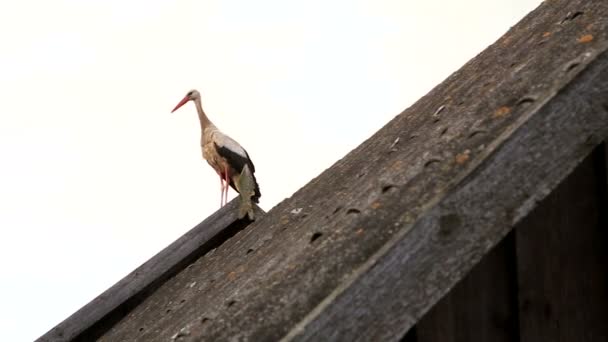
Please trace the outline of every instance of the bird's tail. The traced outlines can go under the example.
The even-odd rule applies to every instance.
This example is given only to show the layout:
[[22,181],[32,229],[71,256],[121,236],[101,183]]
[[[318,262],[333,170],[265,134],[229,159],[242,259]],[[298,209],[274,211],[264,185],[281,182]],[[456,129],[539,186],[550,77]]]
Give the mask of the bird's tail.
[[239,191],[240,201],[239,214],[239,218],[243,218],[247,215],[250,220],[254,220],[253,202],[257,202],[260,195],[259,188],[256,180],[251,171],[247,165],[245,165],[239,177],[237,182],[237,186]]
[[254,194],[252,197],[253,202],[255,203],[259,203],[259,198],[261,197],[261,193],[256,179],[254,174],[252,172],[251,175],[254,185]]

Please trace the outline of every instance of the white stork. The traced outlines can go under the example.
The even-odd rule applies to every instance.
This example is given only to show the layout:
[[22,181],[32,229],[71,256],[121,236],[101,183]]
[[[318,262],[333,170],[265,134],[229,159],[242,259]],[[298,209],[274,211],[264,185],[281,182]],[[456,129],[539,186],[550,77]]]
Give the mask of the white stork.
[[196,90],[191,90],[186,95],[176,106],[171,113],[175,112],[179,108],[189,101],[194,101],[200,121],[202,134],[201,143],[203,157],[217,173],[220,177],[221,185],[221,197],[220,206],[226,205],[227,201],[228,187],[229,185],[239,193],[242,201],[242,205],[241,209],[250,214],[250,218],[253,219],[253,212],[251,208],[251,201],[258,203],[261,196],[260,190],[254,175],[255,168],[246,150],[236,141],[220,131],[208,118],[203,110],[201,100],[200,93]]

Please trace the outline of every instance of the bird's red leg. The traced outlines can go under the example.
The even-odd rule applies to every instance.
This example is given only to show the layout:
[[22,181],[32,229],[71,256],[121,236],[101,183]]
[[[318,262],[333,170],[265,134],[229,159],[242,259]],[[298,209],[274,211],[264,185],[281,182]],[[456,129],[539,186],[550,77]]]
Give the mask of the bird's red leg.
[[224,203],[227,204],[229,187],[230,186],[230,182],[228,169],[228,165],[226,165],[225,168],[225,190],[224,197],[225,195]]
[[221,188],[220,203],[220,208],[223,207],[223,200],[224,194],[223,196],[224,190],[224,182],[223,177],[220,173],[220,184]]
[[223,200],[224,206],[227,204],[226,197],[226,195],[228,191],[228,185],[224,180],[224,191],[223,196],[224,196]]

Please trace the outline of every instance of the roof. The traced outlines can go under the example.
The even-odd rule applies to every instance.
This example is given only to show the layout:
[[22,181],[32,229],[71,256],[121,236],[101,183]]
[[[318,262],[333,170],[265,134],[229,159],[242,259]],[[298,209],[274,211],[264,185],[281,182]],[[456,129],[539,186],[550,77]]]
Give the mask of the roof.
[[[108,321],[99,335],[101,341],[137,340],[156,341],[177,340],[181,341],[238,339],[249,340],[393,340],[398,339],[451,288],[586,157],[608,134],[608,3],[601,0],[547,0],[494,43],[350,153],[279,205],[210,251],[199,254],[116,321]],[[46,334],[40,340],[52,340]]]
[[[96,339],[107,331],[111,326],[125,317],[128,313],[139,305],[169,279],[181,272],[194,261],[218,247],[225,241],[247,226],[251,221],[244,219],[239,221],[238,216],[239,201],[232,201],[224,207],[207,218],[111,287],[38,339],[42,341],[68,341],[77,340],[88,341]],[[261,216],[265,213],[258,207],[254,206],[255,215]]]

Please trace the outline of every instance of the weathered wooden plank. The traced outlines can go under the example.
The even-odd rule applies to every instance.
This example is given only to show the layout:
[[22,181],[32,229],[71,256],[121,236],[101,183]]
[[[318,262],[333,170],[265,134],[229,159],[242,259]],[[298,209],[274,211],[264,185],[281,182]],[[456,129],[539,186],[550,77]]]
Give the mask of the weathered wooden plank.
[[511,232],[504,240],[482,259],[480,263],[425,315],[416,325],[417,342],[484,342],[488,341],[499,342],[511,342],[518,341],[519,336],[517,310],[517,291],[515,249],[514,236]]
[[[389,244],[364,267],[359,269],[356,280],[340,288],[327,298],[289,334],[286,340],[313,341],[321,339],[366,340],[395,340],[397,333],[408,329],[495,243],[565,177],[598,141],[597,136],[605,136],[607,123],[606,110],[597,111],[608,96],[608,55],[604,52],[581,76],[579,80],[561,91],[522,126],[471,175],[438,203],[433,205],[393,245]],[[594,142],[585,142],[587,133],[596,134]]]
[[608,211],[603,185],[606,181],[605,175],[603,149],[596,149],[595,153],[589,157],[516,229],[520,299],[520,321],[522,341],[578,341],[583,342],[608,341],[608,312],[605,307],[608,302],[608,228],[600,217]]
[[[213,214],[100,295],[38,339],[37,341],[91,341],[103,334],[114,324],[127,315],[129,311],[164,283],[168,279],[181,271],[191,263],[198,258],[219,245],[224,241],[246,227],[251,222],[237,219],[239,201],[233,200],[224,207]],[[265,213],[256,205],[256,212],[260,218]]]
[[[535,210],[515,228],[520,241],[518,257],[523,271],[520,287],[524,290],[522,301],[523,341],[550,340],[580,340],[580,334],[586,335],[590,341],[607,341],[608,313],[604,309],[604,303],[608,303],[608,278],[604,275],[608,267],[608,250],[602,247],[608,240],[608,187],[602,187],[608,180],[606,172],[606,144],[602,143]],[[518,312],[518,294],[514,232],[511,232],[496,248],[483,258],[481,262],[422,318],[414,327],[415,331],[408,340],[412,342],[457,341],[519,341]],[[571,269],[561,267],[566,257],[569,265],[586,264],[588,269],[582,270],[577,266],[574,273]],[[530,299],[523,285],[530,281],[534,299]],[[579,242],[574,244],[575,251],[570,240],[577,233]],[[587,287],[578,285],[578,280],[586,278]],[[574,289],[566,290],[563,285],[575,285]],[[578,296],[564,296],[574,290]],[[553,312],[552,307],[562,308],[557,314]],[[576,316],[570,312],[574,305]]]
[[555,0],[546,2],[494,44],[345,157],[256,222],[164,284],[100,339],[105,341],[136,340],[156,341],[245,340],[396,340],[480,260],[482,256],[563,179],[608,132],[608,114],[604,108],[608,92],[608,21],[608,5],[605,1]]
[[[579,138],[570,146],[565,146],[563,142],[573,142],[575,132],[591,132],[605,134],[607,120],[606,113],[598,113],[593,106],[594,96],[605,99],[608,74],[608,56],[603,54],[590,69],[585,81],[564,91],[514,134],[470,179],[419,218],[407,234],[388,250],[382,251],[382,256],[375,256],[352,283],[341,288],[328,298],[288,336],[289,340],[316,340],[323,338],[354,340],[393,340],[401,324],[408,328],[451,286],[515,223],[521,218],[566,175],[597,141],[590,145]],[[594,94],[592,89],[596,82],[604,87],[601,94]],[[588,101],[588,108],[579,101]],[[565,110],[576,114],[569,117]],[[356,329],[361,324],[367,329]],[[562,161],[561,165],[554,161]]]

